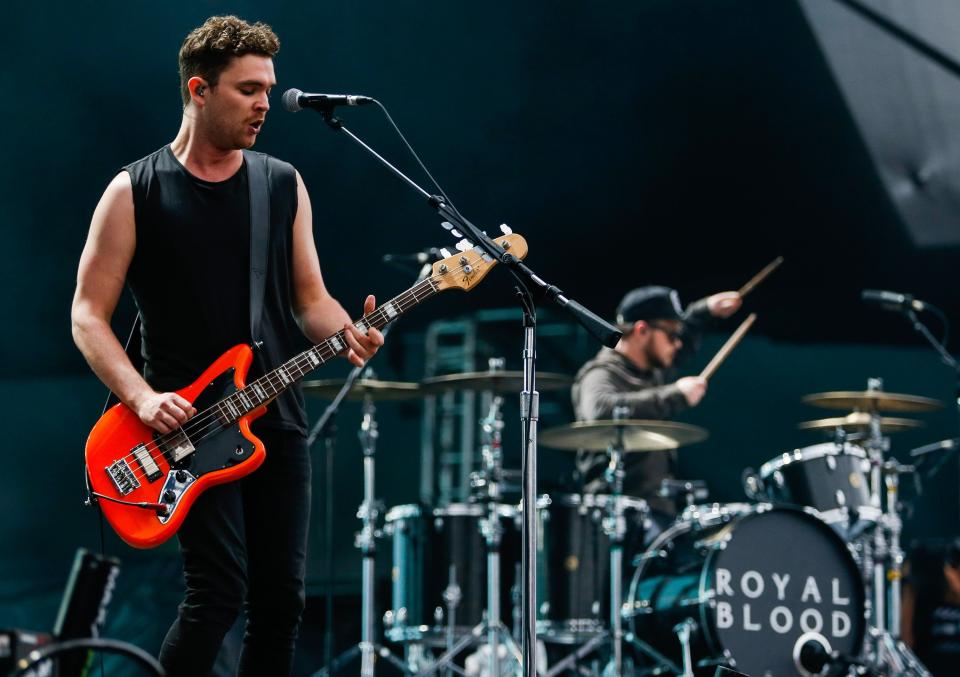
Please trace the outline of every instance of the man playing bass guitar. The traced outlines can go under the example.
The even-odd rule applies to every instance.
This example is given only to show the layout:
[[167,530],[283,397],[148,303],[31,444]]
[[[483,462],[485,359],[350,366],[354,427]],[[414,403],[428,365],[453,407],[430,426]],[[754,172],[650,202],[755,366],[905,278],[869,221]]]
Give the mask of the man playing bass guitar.
[[[311,205],[301,177],[291,165],[261,154],[243,154],[256,142],[270,106],[268,96],[275,83],[273,60],[280,43],[270,27],[223,15],[209,19],[185,38],[179,56],[183,116],[179,132],[170,144],[125,168],[109,184],[96,208],[80,262],[72,315],[73,338],[96,374],[141,421],[161,435],[177,430],[197,413],[191,402],[173,391],[186,387],[228,348],[262,338],[263,347],[252,366],[252,378],[272,368],[301,349],[304,335],[314,343],[344,328],[344,353],[353,364],[362,365],[384,342],[375,327],[360,332],[324,285],[313,235]],[[261,468],[240,480],[212,486],[196,500],[178,532],[187,592],[159,655],[168,675],[204,675],[210,672],[223,638],[243,606],[248,616],[239,673],[244,675],[289,674],[303,605],[310,480],[302,394],[294,386],[279,393],[251,429],[269,451]],[[252,161],[265,163],[269,202],[269,223],[260,336],[251,336],[251,200],[249,188]],[[109,324],[125,283],[130,286],[141,313],[143,376],[134,368]],[[368,295],[363,312],[372,311],[376,302]]]

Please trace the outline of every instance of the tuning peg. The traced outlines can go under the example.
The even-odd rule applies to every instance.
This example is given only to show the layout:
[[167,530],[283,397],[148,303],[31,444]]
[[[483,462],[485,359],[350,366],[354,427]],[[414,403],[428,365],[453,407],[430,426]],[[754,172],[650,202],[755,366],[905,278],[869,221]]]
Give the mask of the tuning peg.
[[466,252],[474,248],[474,244],[470,241],[464,238],[459,241],[456,245],[457,249],[462,252]]
[[463,237],[463,234],[459,231],[457,229],[453,228],[450,232],[455,237]]
[[440,252],[443,258],[448,258],[453,255],[452,254],[447,248],[442,248],[441,247]]
[[453,229],[453,224],[450,223],[446,221],[441,222],[441,226],[445,229],[449,231]]
[[504,223],[499,226],[500,229],[503,235],[509,235],[513,233],[512,229],[506,224]]

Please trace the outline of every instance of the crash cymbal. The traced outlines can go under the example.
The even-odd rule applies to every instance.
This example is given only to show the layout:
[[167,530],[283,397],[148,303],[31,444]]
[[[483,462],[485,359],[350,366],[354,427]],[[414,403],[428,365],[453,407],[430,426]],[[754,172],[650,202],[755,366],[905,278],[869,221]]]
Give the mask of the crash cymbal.
[[[471,372],[450,374],[433,377],[424,380],[422,385],[427,395],[450,390],[492,391],[499,394],[518,393],[523,389],[523,371],[497,371],[495,372]],[[567,388],[573,381],[572,377],[563,374],[538,371],[536,375],[536,390],[540,392]]]
[[[823,430],[827,431],[834,430],[839,427],[848,432],[863,432],[869,430],[870,422],[870,414],[865,412],[855,412],[843,417],[834,417],[801,422],[797,427],[803,430]],[[923,427],[923,422],[911,419],[888,417],[880,417],[880,432],[885,433],[892,433]]]
[[[368,394],[373,400],[384,401],[394,401],[412,399],[424,396],[418,383],[406,382],[384,381],[376,379],[361,379],[356,380],[346,398],[350,400],[361,400]],[[306,394],[332,400],[339,392],[344,383],[343,379],[323,379],[303,382],[303,388]]]
[[689,424],[667,421],[626,419],[624,420],[602,420],[586,422],[577,422],[549,429],[540,434],[539,439],[544,446],[573,451],[584,449],[600,451],[606,450],[617,439],[618,429],[623,429],[623,444],[625,452],[656,451],[674,449],[701,441],[708,437],[708,432],[703,428]]
[[914,412],[930,411],[942,408],[942,403],[934,399],[913,395],[867,390],[869,391],[836,391],[811,394],[803,397],[801,401],[811,405],[829,409],[871,411]]

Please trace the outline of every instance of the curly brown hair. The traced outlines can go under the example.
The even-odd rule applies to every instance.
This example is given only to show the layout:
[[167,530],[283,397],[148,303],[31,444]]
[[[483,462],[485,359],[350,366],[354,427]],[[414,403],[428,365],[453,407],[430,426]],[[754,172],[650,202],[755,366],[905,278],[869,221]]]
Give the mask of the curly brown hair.
[[182,43],[179,54],[179,67],[181,91],[184,107],[190,102],[190,94],[187,83],[191,77],[198,76],[204,78],[211,88],[216,86],[220,75],[234,57],[252,54],[273,57],[279,51],[280,41],[269,25],[261,22],[251,24],[233,15],[210,17],[200,26],[189,33]]

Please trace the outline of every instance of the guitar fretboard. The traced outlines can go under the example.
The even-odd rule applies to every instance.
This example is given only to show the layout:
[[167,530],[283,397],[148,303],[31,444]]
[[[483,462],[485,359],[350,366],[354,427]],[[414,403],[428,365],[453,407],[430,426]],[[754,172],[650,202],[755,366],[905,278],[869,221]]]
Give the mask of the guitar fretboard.
[[[212,409],[221,423],[227,425],[268,402],[309,373],[334,357],[346,351],[348,347],[344,334],[346,330],[340,330],[317,345],[297,355],[216,404]],[[361,333],[366,334],[370,328],[380,329],[390,322],[437,292],[438,288],[431,278],[427,278],[377,308],[353,323]]]

